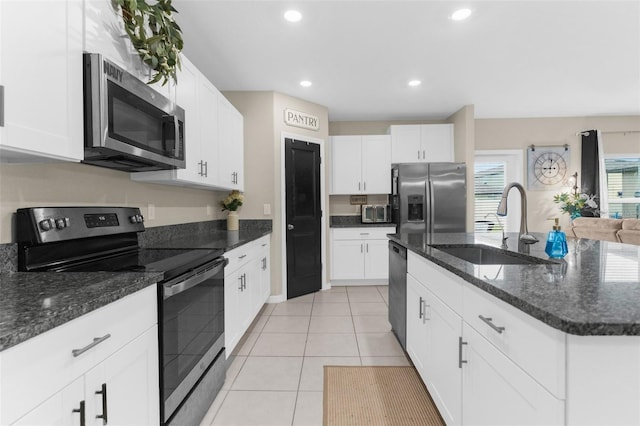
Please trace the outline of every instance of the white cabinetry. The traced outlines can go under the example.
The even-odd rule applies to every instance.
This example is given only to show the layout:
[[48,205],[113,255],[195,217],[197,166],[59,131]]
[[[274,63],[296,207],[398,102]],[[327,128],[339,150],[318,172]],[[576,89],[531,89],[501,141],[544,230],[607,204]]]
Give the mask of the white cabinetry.
[[453,124],[430,124],[426,125],[394,125],[390,126],[389,131],[391,135],[391,163],[443,162],[449,162],[454,161],[454,129]]
[[[465,344],[463,375],[463,418],[465,424],[517,425],[564,425],[564,401],[556,398],[552,395],[510,359],[485,339],[465,322],[463,332]],[[542,348],[537,353],[544,352]]]
[[244,187],[244,167],[243,163],[244,155],[243,117],[223,95],[218,98],[219,151],[219,160],[218,164],[219,174],[219,183],[222,188],[233,189],[243,191]]
[[225,267],[225,344],[227,357],[231,356],[235,347],[258,313],[270,295],[270,284],[268,258],[268,253],[270,249],[270,236],[268,235],[259,239],[243,245],[224,254],[230,263]]
[[391,192],[390,182],[391,158],[391,139],[389,135],[371,135],[367,136],[332,136],[331,141],[331,194],[387,194]]
[[244,187],[243,158],[243,117],[233,106],[187,58],[182,56],[182,69],[178,75],[178,83],[176,87],[176,103],[185,110],[185,143],[186,165],[184,169],[131,173],[131,179],[137,181],[211,189],[237,189],[242,191]]
[[69,0],[32,3],[24,1],[0,1],[0,161],[5,162],[34,162],[52,160],[79,161],[83,158],[82,47],[82,31],[83,25],[82,2]]
[[395,233],[395,227],[361,227],[357,228],[332,228],[331,233],[331,274],[332,280],[362,280],[386,283],[388,279],[388,243],[387,234]]
[[447,424],[492,424],[501,425],[524,424],[564,424],[565,342],[560,332],[532,319],[496,298],[487,294],[414,253],[408,252],[407,301],[407,352],[416,366],[441,414]]
[[159,382],[156,285],[144,289],[56,328],[0,353],[2,372],[0,395],[0,424],[32,425],[37,424],[79,424],[80,415],[84,414],[87,424],[102,424],[103,404],[103,398],[108,411],[109,425],[159,424]]

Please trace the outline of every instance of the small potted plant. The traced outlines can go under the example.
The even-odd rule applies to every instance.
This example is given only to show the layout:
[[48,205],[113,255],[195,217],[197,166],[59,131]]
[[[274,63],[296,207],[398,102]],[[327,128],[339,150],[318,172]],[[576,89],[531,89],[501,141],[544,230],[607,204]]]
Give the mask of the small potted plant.
[[577,218],[582,216],[582,209],[586,207],[597,208],[597,204],[594,200],[594,195],[580,194],[575,192],[573,193],[563,193],[554,195],[553,199],[554,203],[560,204],[560,210],[564,213],[568,213],[572,221]]
[[222,207],[222,211],[228,211],[227,222],[227,230],[233,231],[239,229],[239,219],[237,211],[239,207],[243,205],[244,197],[238,190],[234,190],[229,193],[227,197],[223,199],[220,203]]

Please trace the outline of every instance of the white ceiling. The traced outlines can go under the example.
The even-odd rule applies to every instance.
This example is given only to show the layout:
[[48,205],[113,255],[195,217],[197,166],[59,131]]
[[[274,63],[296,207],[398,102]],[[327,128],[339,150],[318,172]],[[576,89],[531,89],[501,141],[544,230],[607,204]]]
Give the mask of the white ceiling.
[[[589,115],[640,115],[640,0],[560,1],[358,1],[250,1],[172,0],[185,38],[184,52],[220,90],[273,90],[329,107],[330,121],[425,119],[443,119],[467,104],[474,104],[476,118],[578,116]],[[474,12],[468,20],[459,23],[448,18],[460,6],[470,7]],[[284,21],[283,14],[289,7],[301,10],[303,20],[294,24]],[[422,85],[416,88],[407,87],[407,81],[415,78],[422,80]],[[306,89],[298,84],[303,79],[311,80],[314,84]]]

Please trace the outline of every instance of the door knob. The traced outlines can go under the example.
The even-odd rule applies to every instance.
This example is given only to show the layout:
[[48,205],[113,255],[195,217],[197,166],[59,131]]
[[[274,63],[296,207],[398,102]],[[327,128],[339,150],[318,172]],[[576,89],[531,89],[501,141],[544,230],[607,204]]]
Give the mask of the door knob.
[[288,224],[287,226],[287,230],[293,230],[294,228],[295,227],[291,224]]

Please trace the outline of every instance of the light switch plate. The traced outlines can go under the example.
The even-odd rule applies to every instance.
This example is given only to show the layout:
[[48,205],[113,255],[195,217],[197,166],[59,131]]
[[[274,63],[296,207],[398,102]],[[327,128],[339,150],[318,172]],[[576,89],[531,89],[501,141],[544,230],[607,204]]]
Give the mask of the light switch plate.
[[271,214],[271,205],[269,204],[264,204],[263,207],[263,214],[266,216]]
[[155,205],[153,204],[148,204],[147,219],[150,220],[154,220],[155,218]]

